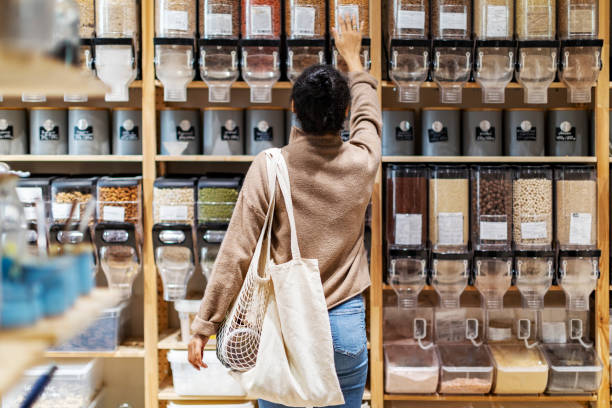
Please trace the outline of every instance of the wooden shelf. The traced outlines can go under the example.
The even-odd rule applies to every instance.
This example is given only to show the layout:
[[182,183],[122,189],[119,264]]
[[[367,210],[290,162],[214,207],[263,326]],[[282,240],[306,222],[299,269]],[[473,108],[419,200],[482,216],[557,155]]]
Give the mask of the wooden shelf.
[[157,163],[158,162],[225,162],[236,162],[251,163],[255,156],[218,156],[196,155],[172,156],[161,155],[157,155],[155,159]]
[[[464,292],[478,292],[477,288],[473,286],[468,285],[465,289]],[[548,291],[556,292],[563,291],[561,287],[559,286],[551,286]],[[392,291],[394,290],[391,285],[385,284],[383,284],[383,290],[386,291]],[[435,291],[434,287],[430,285],[426,285],[422,290],[423,291]],[[518,288],[515,286],[511,286],[508,290],[508,292],[518,292]]]
[[597,163],[596,157],[585,157],[581,156],[567,157],[525,157],[503,156],[384,156],[382,160],[385,163],[527,163],[550,164],[561,163],[565,164],[570,163]]
[[[160,340],[158,344],[158,349],[167,350],[173,349],[176,350],[187,350],[187,343],[180,340],[180,330],[174,330],[163,333],[159,336]],[[205,347],[205,350],[210,351],[216,350],[216,346],[214,341],[209,341]]]
[[[437,89],[438,87],[437,83],[433,82],[423,82],[421,86],[422,89]],[[475,82],[467,82],[463,87],[469,89],[474,89],[481,88],[479,84]],[[382,81],[382,88],[395,88],[398,86],[392,81]],[[508,83],[507,89],[521,89],[523,88],[519,83],[515,82]],[[566,88],[566,85],[561,82],[553,82],[548,88]]]
[[145,358],[144,341],[128,341],[119,346],[115,351],[98,351],[76,352],[54,351],[48,351],[45,353],[45,357],[50,358]]
[[[285,90],[292,89],[292,83],[288,81],[278,81],[273,87],[274,90]],[[187,85],[187,89],[208,89],[208,85],[202,81],[193,81]],[[249,89],[249,85],[243,81],[237,81],[232,84],[232,89]],[[163,88],[161,81],[157,80],[155,82],[156,87]]]
[[29,162],[33,163],[38,162],[97,162],[97,163],[104,162],[123,162],[127,163],[132,162],[142,162],[142,155],[0,155],[0,162],[14,163],[21,162]]
[[510,402],[514,401],[519,402],[592,402],[597,401],[597,395],[587,395],[437,395],[415,395],[393,394],[384,394],[384,400],[391,401],[455,401],[478,402]]
[[94,321],[100,310],[113,306],[120,300],[118,294],[108,289],[96,289],[88,296],[79,298],[73,307],[61,316],[43,319],[29,327],[5,330],[0,330],[0,361],[5,362],[0,373],[0,395],[20,378],[24,370],[35,364],[45,356],[45,350],[49,347],[67,340],[82,330]]

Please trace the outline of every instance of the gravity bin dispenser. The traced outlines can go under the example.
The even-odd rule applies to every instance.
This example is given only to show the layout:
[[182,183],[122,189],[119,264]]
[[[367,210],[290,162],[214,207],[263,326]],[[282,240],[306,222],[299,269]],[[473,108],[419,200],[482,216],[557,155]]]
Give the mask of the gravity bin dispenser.
[[208,282],[210,279],[217,256],[228,229],[229,223],[223,222],[208,222],[198,225],[197,232],[197,251],[199,255],[200,265],[204,276]]
[[552,285],[554,274],[554,265],[555,253],[552,251],[515,251],[516,285],[520,293],[523,300],[523,307],[530,309],[542,309],[544,305],[544,297]]
[[326,63],[325,53],[326,45],[325,37],[326,33],[326,17],[325,2],[314,2],[302,0],[294,0],[286,3],[287,11],[287,18],[286,22],[288,38],[287,39],[287,75],[290,81],[294,82],[305,69],[313,65]]
[[133,282],[140,271],[142,266],[142,248],[136,227],[133,223],[125,222],[103,222],[96,225],[94,231],[94,240],[98,255],[99,263],[106,278],[109,288],[114,289],[118,291],[122,299],[128,299],[131,295]]
[[517,80],[524,89],[524,102],[527,104],[546,104],[548,100],[547,95],[548,88],[555,78],[557,72],[558,56],[558,42],[554,40],[536,40],[534,41],[519,41],[517,54],[516,75]]
[[564,292],[566,300],[566,309],[574,311],[580,311],[589,310],[589,302],[590,294],[595,290],[599,276],[599,259],[601,255],[601,250],[560,250],[559,255],[558,282]]
[[[366,71],[370,69],[371,58],[370,49],[371,41],[369,37],[370,29],[369,6],[369,2],[352,2],[352,0],[330,0],[330,24],[341,33],[341,19],[348,19],[356,23],[357,27],[363,34],[362,44],[360,54],[363,66]],[[332,65],[337,69],[344,73],[349,72],[346,63],[338,51],[335,46],[335,42],[332,37],[331,45],[332,55]]]
[[243,78],[250,88],[250,103],[272,103],[272,88],[280,77],[280,41],[281,31],[280,2],[272,1],[260,1],[246,0],[243,2],[242,17],[244,32],[240,44],[242,52],[242,74]]
[[603,45],[603,40],[597,39],[572,39],[570,40],[561,40],[559,74],[562,81],[568,88],[568,103],[591,103],[591,88],[596,85],[597,79],[602,67],[601,53]]
[[[79,60],[78,63],[82,73],[83,77],[91,77],[95,76],[93,52],[93,38],[81,38],[78,53]],[[77,103],[88,102],[88,94],[64,94],[64,102]]]
[[239,18],[238,3],[225,1],[201,1],[199,5],[200,9],[200,37],[198,41],[199,53],[199,64],[200,76],[209,88],[209,102],[214,103],[229,103],[231,98],[231,86],[240,76],[238,51],[240,26],[238,26]]
[[511,40],[477,40],[475,51],[475,64],[474,75],[477,82],[482,88],[482,102],[486,104],[501,103],[505,103],[505,89],[513,76],[515,65],[516,42]]
[[184,299],[187,291],[187,285],[195,269],[195,261],[193,239],[193,229],[191,225],[185,224],[156,224],[153,228],[153,240],[156,265],[163,283],[164,300],[169,301]]

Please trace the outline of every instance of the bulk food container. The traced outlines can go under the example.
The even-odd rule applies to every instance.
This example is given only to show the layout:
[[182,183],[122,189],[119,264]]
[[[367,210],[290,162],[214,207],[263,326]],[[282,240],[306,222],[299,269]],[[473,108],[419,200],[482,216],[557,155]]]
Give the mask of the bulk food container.
[[107,86],[111,88],[111,92],[105,95],[105,101],[129,101],[129,86],[137,76],[137,59],[139,48],[139,27],[138,22],[139,8],[136,0],[97,0],[95,4],[96,33],[97,37],[94,41],[94,48],[96,72],[98,76]]
[[179,179],[162,177],[155,180],[154,184],[153,199],[153,222],[156,224],[162,223],[193,224],[195,220],[195,201],[196,197],[195,188],[196,178]]
[[382,113],[383,123],[382,150],[383,155],[388,156],[415,155],[415,116],[413,110],[403,109],[384,109]]
[[[498,103],[502,105],[505,101],[505,89],[513,77],[516,59],[515,42],[511,36],[507,39],[501,39],[477,40],[476,43],[474,77],[482,89],[482,102],[486,104]],[[506,6],[487,5],[487,12],[493,15],[497,13],[503,14],[503,10]],[[505,0],[500,1],[482,0],[480,7],[482,7],[482,3],[506,3]],[[504,25],[495,23],[494,27],[498,27],[503,30]],[[512,7],[513,1],[508,2],[510,8]],[[509,16],[511,22],[514,16]]]
[[[57,370],[37,401],[35,406],[43,408],[74,407],[88,407],[96,392],[102,387],[103,375],[103,365],[99,360],[94,359],[77,363],[59,364]],[[33,388],[39,378],[48,372],[51,366],[38,366],[28,370],[24,374],[24,379],[3,398],[3,407],[12,408],[20,407],[29,393]]]
[[155,31],[157,37],[166,37],[195,38],[197,29],[196,24],[196,0],[155,0]]
[[427,241],[427,227],[428,215],[427,210],[428,170],[425,166],[389,165],[386,170],[386,201],[387,205],[386,218],[386,231],[387,245],[406,247],[414,249],[425,249]]
[[79,36],[81,39],[94,37],[95,29],[95,19],[94,0],[77,0],[76,2],[79,9]]
[[589,310],[589,304],[590,294],[595,290],[599,276],[599,259],[602,253],[598,250],[581,250],[567,251],[561,250],[559,254],[559,272],[558,281],[565,294],[567,309],[573,311],[582,311]]
[[246,132],[246,155],[256,155],[269,148],[276,147],[282,147],[285,143],[285,124],[284,122],[285,118],[284,109],[279,107],[254,108],[252,107],[246,109],[246,118],[245,122]]
[[530,349],[521,344],[489,345],[489,347],[495,367],[495,382],[493,386],[492,392],[496,394],[538,394],[543,393],[547,386],[548,374],[548,365],[543,355],[537,347]]
[[123,302],[118,305],[101,311],[99,315],[91,326],[73,338],[57,347],[51,350],[56,351],[83,352],[98,351],[115,351],[123,339],[128,319],[128,315],[125,311],[127,303]]
[[514,33],[514,2],[510,0],[475,0],[473,13],[474,35],[480,40],[512,40]]
[[438,349],[440,361],[440,382],[438,392],[444,394],[485,394],[489,392],[491,388],[493,379],[493,364],[486,346],[476,347],[471,344],[439,344]]
[[512,278],[512,253],[499,251],[474,251],[474,285],[482,296],[484,307],[490,310],[503,309],[503,299],[505,294],[511,286]]
[[423,156],[457,156],[461,155],[461,113],[458,108],[423,108],[421,114],[421,147]]
[[424,350],[418,345],[384,345],[385,369],[385,393],[413,394],[432,394],[436,392],[438,386],[439,370],[439,362],[436,348],[434,347]]
[[109,222],[97,223],[94,229],[95,245],[97,249],[98,257],[101,268],[105,276],[109,288],[116,290],[122,299],[126,299],[130,297],[132,292],[132,285],[142,266],[142,241],[135,225],[130,223]]
[[187,359],[187,351],[177,350],[170,350],[167,356],[172,369],[173,384],[176,394],[182,396],[234,396],[238,397],[246,395],[240,384],[230,375],[230,370],[224,367],[217,358],[215,351],[204,351],[203,355],[203,359],[209,367],[205,370],[197,370],[190,365]]
[[[369,2],[364,0],[332,0],[329,5],[330,9],[329,15],[330,19],[330,27],[340,30],[340,23],[342,18],[354,19],[357,23],[359,29],[363,35],[360,54],[363,66],[368,71],[370,67],[370,49],[371,41],[369,37],[370,33]],[[332,65],[342,72],[347,72],[348,68],[343,58],[335,47],[335,43],[332,38]]]
[[112,154],[117,155],[142,155],[142,110],[134,108],[114,108],[112,115]]
[[523,166],[517,168],[514,173],[513,186],[513,236],[515,248],[521,250],[546,250],[552,247],[552,234],[553,230],[552,221],[553,206],[552,191],[552,168],[544,166]]
[[559,31],[559,38],[563,40],[568,39],[588,39],[597,38],[599,33],[598,28],[599,19],[598,8],[598,2],[594,0],[558,0],[558,15],[557,15]]
[[72,155],[106,155],[110,154],[110,132],[109,114],[108,110],[104,108],[82,107],[73,107],[68,109],[68,152]]
[[434,308],[430,307],[430,303],[423,299],[419,306],[412,308],[405,308],[400,304],[395,303],[393,296],[387,296],[384,301],[383,314],[383,346],[393,345],[406,346],[412,345],[417,346],[419,339],[425,348],[432,343],[434,336],[433,330],[434,322]]
[[414,308],[418,306],[418,295],[424,287],[427,281],[427,266],[428,254],[426,250],[412,250],[393,246],[388,248],[387,257],[389,264],[387,281],[395,292],[398,298],[398,305],[405,309]]
[[585,109],[565,107],[567,108],[553,108],[548,111],[547,143],[548,147],[548,154],[552,156],[589,156],[589,116]]
[[602,364],[594,348],[585,348],[581,345],[577,344],[546,344],[541,346],[550,367],[550,371],[548,384],[546,392],[550,394],[579,394],[596,392],[600,386],[602,375]]
[[181,341],[186,344],[190,341],[191,337],[193,334],[191,331],[191,325],[195,319],[199,309],[201,301],[199,300],[178,299],[174,303],[174,307],[178,314],[180,323]]
[[30,177],[28,178],[22,178],[18,180],[16,189],[19,199],[23,206],[25,220],[28,222],[34,222],[37,220],[36,205],[40,202],[44,207],[44,219],[49,221],[51,216],[51,184],[52,178],[46,177]]
[[486,336],[487,342],[490,346],[499,344],[503,345],[510,344],[518,345],[521,341],[524,343],[526,339],[528,346],[540,340],[538,324],[540,320],[538,310],[531,310],[520,307],[520,303],[515,299],[511,299],[503,309],[487,310]]
[[504,142],[505,150],[505,154],[511,156],[544,156],[545,152],[546,128],[545,115],[545,111],[541,109],[529,108],[520,108],[518,109],[509,109],[504,112],[505,134]]
[[200,267],[207,281],[209,280],[220,248],[227,231],[229,223],[208,222],[206,223],[200,223],[197,228],[197,240],[196,244],[200,261]]
[[28,143],[26,115],[25,109],[17,108],[0,108],[0,154],[7,155],[26,154],[28,151]]
[[554,252],[538,251],[519,251],[515,255],[516,285],[523,299],[523,306],[530,309],[541,309],[544,305],[544,297],[551,285],[554,273]]
[[68,153],[68,135],[67,113],[66,109],[48,108],[32,108],[29,112],[29,122],[30,138],[29,142],[30,148],[30,154],[37,155],[60,155]]
[[432,245],[432,249],[437,252],[451,252],[460,253],[466,251],[468,246],[469,232],[469,169],[464,166],[433,166],[429,182],[429,239]]
[[199,31],[200,39],[198,43],[200,56],[199,61],[200,75],[204,82],[209,86],[209,102],[229,102],[231,85],[239,77],[238,60],[238,40],[240,33],[240,0],[211,0],[199,2]]
[[472,13],[470,1],[462,0],[431,0],[431,34],[434,39],[451,40],[469,40],[472,32],[471,23],[471,17]]
[[317,64],[325,64],[325,58],[326,10],[326,0],[285,0],[285,21],[287,33],[287,45],[288,49],[287,56],[287,76],[293,83],[307,67]]
[[215,222],[224,222],[229,223],[238,198],[241,181],[241,177],[225,178],[216,178],[203,176],[198,180],[198,194],[197,198],[198,214],[198,223]]
[[142,194],[141,177],[101,177],[97,183],[97,213],[98,221],[103,222],[126,222],[135,224],[139,226],[142,224]]
[[96,201],[96,191],[95,187],[97,178],[93,177],[91,178],[58,178],[53,180],[52,185],[52,201],[51,205],[52,213],[52,220],[56,223],[65,223],[69,221],[71,207],[73,202],[77,203],[75,210],[72,216],[72,220],[79,221],[85,213],[87,205],[90,200]]
[[512,239],[512,168],[505,166],[474,166],[471,170],[471,199],[472,247],[478,251],[510,251]]
[[431,282],[440,299],[440,307],[450,309],[455,309],[459,307],[461,295],[467,286],[470,275],[469,254],[465,253],[461,254],[443,253],[438,253],[434,252],[432,255],[432,262],[431,269],[432,271]]
[[244,137],[245,133],[244,120],[244,111],[240,108],[205,108],[203,112],[203,151],[205,155],[244,155],[245,142]]
[[503,149],[503,137],[502,114],[501,109],[481,108],[467,109],[462,111],[462,150],[464,155],[469,156],[501,156]]
[[387,7],[388,13],[388,30],[390,63],[389,76],[398,87],[399,102],[408,103],[418,103],[420,98],[420,85],[426,80],[429,69],[430,54],[428,38],[429,32],[429,0],[389,0]]
[[516,5],[516,32],[518,40],[554,40],[556,33],[556,0],[538,0],[534,1],[526,0],[517,0]]
[[[95,75],[93,52],[93,38],[81,38],[78,50],[78,65],[79,63],[81,77],[85,80],[92,79]],[[88,101],[88,94],[70,93],[72,94],[64,93],[64,102],[79,103]],[[91,1],[91,8],[93,9],[93,1]],[[92,9],[91,17],[93,21],[93,11]]]
[[581,249],[596,249],[597,245],[597,179],[595,167],[589,166],[567,166],[555,168],[556,216],[556,226],[557,240],[562,250]]
[[163,298],[167,301],[173,301],[185,298],[187,290],[187,285],[195,269],[195,260],[193,240],[193,226],[190,224],[156,224],[153,228],[153,240],[156,264],[163,283]]
[[[187,404],[189,405],[182,404],[178,404],[171,402],[166,406],[169,408],[212,408],[210,407],[219,408],[254,408],[253,402],[247,402],[239,404],[213,404],[215,405],[207,404]],[[575,408],[574,406],[569,408]],[[566,407],[560,407],[563,408],[568,408]]]
[[160,137],[161,145],[160,147],[161,155],[193,155],[200,154],[201,150],[201,143],[200,118],[199,111],[194,109],[182,109],[168,108],[160,111]]
[[566,305],[556,303],[555,306],[546,307],[540,311],[541,317],[541,342],[549,344],[558,344],[573,343],[577,344],[582,341],[583,345],[587,348],[586,342],[590,342],[591,325],[590,322],[590,312],[587,310],[569,310]]

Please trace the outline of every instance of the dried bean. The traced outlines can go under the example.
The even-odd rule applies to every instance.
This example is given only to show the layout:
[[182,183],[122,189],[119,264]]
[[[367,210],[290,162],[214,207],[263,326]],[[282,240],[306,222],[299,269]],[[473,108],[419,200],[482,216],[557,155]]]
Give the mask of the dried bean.
[[336,20],[336,13],[339,13],[340,17],[345,16],[354,16],[358,18],[359,27],[364,36],[370,36],[370,31],[369,4],[369,0],[335,0],[330,6],[330,26],[336,27],[338,23]]
[[556,4],[555,0],[517,0],[516,7],[516,33],[519,40],[531,40],[535,39],[554,40],[556,32],[555,19],[555,11]]
[[[512,188],[510,179],[503,174],[497,173],[493,173],[481,172],[478,177],[473,179],[472,186],[472,199],[471,203],[472,225],[472,239],[475,249],[481,250],[492,249],[501,246],[509,246],[512,234]],[[497,227],[493,223],[506,223],[505,234],[505,238],[503,238],[504,232],[500,230],[496,231],[491,230],[483,231],[483,236],[481,236],[481,223],[483,223],[483,228]],[[495,239],[482,239],[484,235],[485,238],[497,238]]]
[[286,12],[286,29],[287,33],[290,38],[304,38],[317,37],[321,38],[325,36],[326,27],[325,6],[325,0],[286,0],[285,6]]
[[198,192],[198,218],[199,222],[216,221],[230,221],[238,196],[238,190],[230,188],[201,188]]
[[427,38],[429,31],[429,0],[389,0],[388,9],[388,21],[390,33],[393,38]]
[[263,37],[274,38],[280,38],[281,32],[281,0],[242,0],[242,33],[245,38],[259,38]]
[[[124,186],[120,187],[114,186],[106,186],[98,188],[98,213],[100,221],[111,221],[128,222],[140,224],[140,191],[139,186]],[[123,216],[115,214],[117,211],[113,208],[123,208]]]
[[474,0],[474,32],[477,38],[482,39],[512,39],[514,32],[514,2],[510,0]]
[[[199,22],[200,36],[203,38],[228,37],[238,38],[240,34],[240,0],[209,0],[209,1],[199,1]],[[227,26],[231,23],[231,27]]]
[[196,31],[196,0],[156,0],[155,7],[155,26],[156,35],[162,37],[195,37]]
[[470,39],[471,33],[471,0],[432,0],[431,20],[432,28],[432,37],[438,39]]
[[534,178],[532,179],[518,179],[513,182],[513,219],[514,241],[518,249],[534,246],[549,246],[552,241],[552,180],[544,178]]

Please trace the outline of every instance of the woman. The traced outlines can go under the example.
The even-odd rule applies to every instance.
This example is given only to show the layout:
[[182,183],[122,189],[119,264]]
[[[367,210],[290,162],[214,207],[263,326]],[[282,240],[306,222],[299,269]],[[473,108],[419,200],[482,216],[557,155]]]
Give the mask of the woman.
[[[293,127],[289,144],[281,150],[288,166],[297,229],[302,257],[318,259],[330,319],[336,369],[347,408],[359,408],[361,404],[368,370],[363,293],[370,285],[369,271],[364,242],[364,218],[381,158],[381,116],[374,78],[364,71],[360,58],[361,36],[354,21],[341,21],[341,33],[334,33],[336,47],[348,65],[348,82],[336,69],[320,65],[308,68],[295,82],[292,93],[292,107],[301,125],[301,129]],[[208,367],[202,360],[203,349],[210,336],[216,333],[239,291],[254,251],[268,208],[266,158],[261,153],[254,160],[247,174],[228,230],[220,250],[198,314],[192,326],[195,333],[189,344],[189,361],[197,369]],[[289,225],[283,200],[279,197],[276,201],[272,241],[272,257],[277,264],[286,263],[290,257]],[[350,104],[350,141],[343,143],[340,134]],[[259,401],[260,408],[278,406],[265,401]]]

